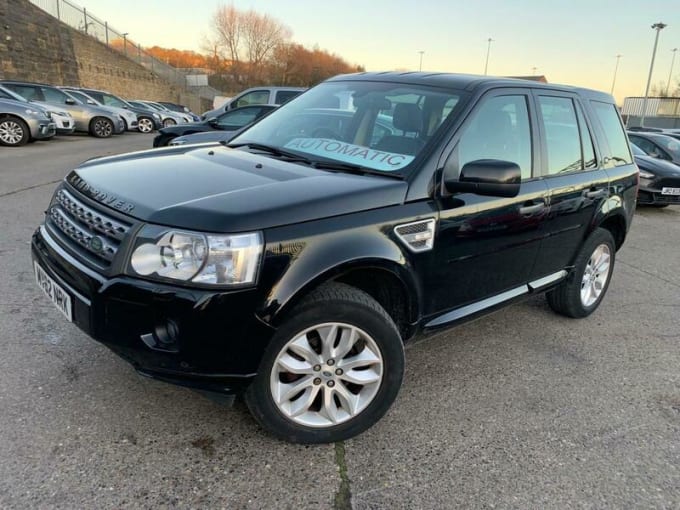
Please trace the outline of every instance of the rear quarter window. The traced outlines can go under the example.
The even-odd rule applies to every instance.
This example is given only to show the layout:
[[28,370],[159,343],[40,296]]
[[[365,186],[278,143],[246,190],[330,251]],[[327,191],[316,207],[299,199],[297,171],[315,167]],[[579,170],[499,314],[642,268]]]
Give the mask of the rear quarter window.
[[632,158],[627,138],[619,115],[615,105],[608,103],[597,101],[591,101],[595,114],[602,128],[610,150],[610,156],[614,161],[614,165],[632,164]]

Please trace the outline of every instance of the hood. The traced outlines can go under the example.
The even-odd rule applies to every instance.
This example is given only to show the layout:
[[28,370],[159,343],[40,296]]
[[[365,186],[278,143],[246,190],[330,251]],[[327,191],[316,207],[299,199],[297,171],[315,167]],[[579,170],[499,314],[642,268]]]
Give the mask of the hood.
[[0,105],[4,105],[4,109],[12,112],[10,113],[19,113],[24,114],[26,110],[32,110],[40,112],[44,112],[47,110],[43,107],[29,102],[24,102],[12,99],[0,98]]
[[49,110],[57,107],[61,110],[69,112],[77,111],[84,112],[90,115],[100,115],[111,118],[117,119],[117,116],[113,114],[109,111],[97,106],[78,104],[72,105],[56,102],[35,101],[40,105]]
[[407,182],[387,177],[356,175],[325,171],[221,146],[197,147],[179,147],[155,150],[97,159],[86,162],[67,176],[67,182],[82,193],[100,202],[145,222],[195,230],[214,232],[243,232],[302,222],[403,203],[407,189]]
[[665,160],[654,158],[649,156],[635,155],[635,161],[639,169],[647,171],[652,173],[659,177],[669,177],[676,176],[680,177],[680,166]]

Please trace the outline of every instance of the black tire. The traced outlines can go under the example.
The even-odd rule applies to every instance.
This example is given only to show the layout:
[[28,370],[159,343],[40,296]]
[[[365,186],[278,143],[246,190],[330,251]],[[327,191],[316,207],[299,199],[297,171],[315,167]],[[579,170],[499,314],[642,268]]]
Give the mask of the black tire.
[[[573,318],[580,318],[587,317],[597,309],[605,295],[612,277],[615,262],[616,246],[612,235],[607,229],[597,228],[588,238],[580,250],[574,262],[574,268],[568,278],[557,287],[546,294],[548,304],[556,313]],[[609,254],[609,260],[606,279],[596,299],[591,303],[584,303],[581,293],[584,282],[584,276],[595,251],[603,245],[607,247]]]
[[113,122],[109,119],[105,117],[95,117],[90,121],[89,130],[90,135],[94,137],[101,138],[107,138],[111,137],[114,133],[114,126]]
[[[341,283],[330,283],[322,286],[312,292],[293,309],[273,337],[262,359],[257,376],[246,392],[245,399],[251,413],[261,426],[273,435],[288,441],[307,444],[337,442],[354,436],[374,425],[387,411],[397,396],[403,378],[404,362],[403,344],[397,328],[390,316],[371,296],[356,288]],[[364,409],[359,411],[356,415],[336,425],[315,427],[305,426],[284,415],[273,399],[271,386],[273,378],[272,372],[278,357],[288,343],[305,330],[329,323],[342,323],[366,332],[377,347],[382,357],[381,377],[377,391]],[[322,383],[315,398],[321,399],[327,390]],[[351,351],[342,359],[338,358],[337,366],[341,366],[342,361],[357,355]],[[341,382],[337,382],[346,390],[350,387]]]
[[28,143],[31,138],[28,126],[23,120],[17,117],[9,116],[0,119],[0,145],[14,147],[22,146]]
[[149,117],[144,116],[140,116],[138,119],[138,131],[142,133],[152,133],[155,129],[155,125],[153,119]]

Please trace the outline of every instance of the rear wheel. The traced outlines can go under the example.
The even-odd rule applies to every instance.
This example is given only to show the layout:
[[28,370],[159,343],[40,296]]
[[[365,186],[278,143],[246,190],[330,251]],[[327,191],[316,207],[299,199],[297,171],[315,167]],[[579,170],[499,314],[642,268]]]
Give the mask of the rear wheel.
[[275,334],[262,360],[258,374],[246,393],[246,402],[253,415],[261,425],[271,433],[285,440],[302,443],[318,443],[333,442],[349,438],[369,428],[383,416],[395,399],[402,382],[404,363],[403,345],[397,328],[388,314],[372,297],[360,290],[344,284],[332,283],[323,286],[313,292],[296,307]]
[[611,233],[607,229],[597,228],[583,245],[576,258],[572,274],[556,288],[548,292],[546,296],[550,307],[557,313],[574,318],[580,318],[588,316],[598,307],[605,295],[610,282],[615,260],[615,244]]
[[30,132],[28,126],[23,120],[16,117],[6,117],[1,119],[0,120],[0,144],[6,146],[21,146],[26,144],[30,139]]
[[112,121],[104,117],[95,117],[90,123],[90,134],[95,137],[102,138],[108,138],[113,134],[114,130],[114,126]]
[[153,131],[154,129],[154,125],[152,119],[151,119],[147,117],[139,117],[138,122],[138,130],[142,133],[149,133]]

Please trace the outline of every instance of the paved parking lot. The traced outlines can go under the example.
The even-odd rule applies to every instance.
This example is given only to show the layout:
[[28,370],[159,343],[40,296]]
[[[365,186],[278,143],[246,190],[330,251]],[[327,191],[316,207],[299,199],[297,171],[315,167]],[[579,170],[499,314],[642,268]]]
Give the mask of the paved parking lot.
[[95,156],[151,147],[151,135],[128,134],[103,141],[79,136],[0,151],[0,482],[0,508],[357,508],[631,508],[680,508],[680,208],[639,209],[629,239],[621,251],[607,298],[593,317],[576,321],[553,315],[540,296],[409,347],[404,387],[390,413],[372,430],[343,444],[305,447],[278,442],[260,431],[242,404],[226,409],[190,391],[139,377],[126,363],[67,323],[34,285],[28,244],[57,182],[78,162]]

